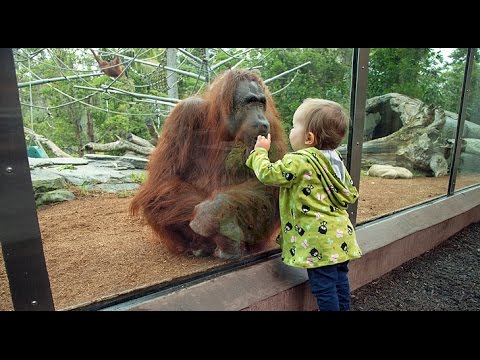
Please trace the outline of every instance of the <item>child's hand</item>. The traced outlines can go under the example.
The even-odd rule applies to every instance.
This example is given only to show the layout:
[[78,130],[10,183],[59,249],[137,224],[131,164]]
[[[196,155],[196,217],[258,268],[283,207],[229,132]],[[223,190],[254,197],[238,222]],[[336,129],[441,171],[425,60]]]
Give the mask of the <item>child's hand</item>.
[[270,148],[271,142],[271,137],[270,133],[266,136],[268,137],[264,137],[263,135],[258,135],[257,140],[255,145],[255,149],[259,148],[263,148],[267,150],[267,152]]

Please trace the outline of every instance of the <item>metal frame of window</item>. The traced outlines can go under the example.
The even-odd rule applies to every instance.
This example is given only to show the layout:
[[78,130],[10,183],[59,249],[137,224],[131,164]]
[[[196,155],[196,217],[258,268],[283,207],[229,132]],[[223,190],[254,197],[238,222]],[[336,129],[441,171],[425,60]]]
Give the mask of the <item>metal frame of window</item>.
[[[352,66],[352,80],[351,91],[350,114],[351,118],[347,148],[346,166],[352,178],[354,184],[359,190],[360,180],[361,160],[362,152],[366,102],[367,90],[369,48],[354,48]],[[348,209],[351,222],[355,225],[356,221],[358,202],[350,205]]]
[[471,78],[473,66],[473,61],[476,48],[468,48],[465,67],[463,84],[462,85],[462,89],[459,110],[455,140],[454,150],[452,159],[452,163],[450,167],[450,175],[447,194],[451,195],[455,192],[456,179],[458,171],[458,165],[460,160],[461,146],[466,116],[466,109],[471,91]]
[[0,48],[0,204],[0,241],[14,309],[19,310],[54,310],[54,306],[41,238],[34,198],[26,147],[13,54],[12,49]]
[[[2,48],[0,52],[0,204],[0,239],[14,310],[55,310],[45,260],[36,210],[24,135],[22,117],[12,49]],[[359,189],[363,137],[367,91],[369,48],[354,48],[352,62],[352,81],[350,114],[352,119],[349,130],[348,147],[346,162],[354,183]],[[471,84],[471,75],[474,49],[469,48],[467,56],[454,153],[452,163],[452,168],[447,195],[453,194],[461,147],[460,145],[465,119],[465,111]],[[349,208],[350,219],[355,225],[357,212],[357,203]],[[120,296],[111,302],[119,302]]]

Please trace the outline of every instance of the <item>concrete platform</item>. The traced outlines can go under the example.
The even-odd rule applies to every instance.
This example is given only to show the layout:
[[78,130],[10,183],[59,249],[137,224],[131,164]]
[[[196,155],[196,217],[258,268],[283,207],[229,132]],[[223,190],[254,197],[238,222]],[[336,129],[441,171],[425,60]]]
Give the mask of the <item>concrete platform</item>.
[[[357,237],[364,254],[362,258],[351,262],[349,273],[352,291],[378,278],[409,260],[418,256],[433,248],[470,224],[480,222],[480,186],[476,186],[447,197],[443,197],[421,205],[357,227]],[[212,311],[230,311],[287,310],[308,311],[316,309],[316,303],[309,290],[306,270],[285,266],[278,255],[262,262],[191,285],[186,285],[173,291],[155,294],[103,309],[109,311],[140,310],[150,310],[157,311],[172,310],[189,311],[193,310]]]

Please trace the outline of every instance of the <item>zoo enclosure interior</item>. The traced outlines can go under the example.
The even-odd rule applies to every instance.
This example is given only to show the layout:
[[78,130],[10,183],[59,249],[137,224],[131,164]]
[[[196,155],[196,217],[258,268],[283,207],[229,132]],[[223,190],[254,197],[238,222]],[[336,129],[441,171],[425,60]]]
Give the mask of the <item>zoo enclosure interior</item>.
[[[355,174],[357,173],[356,181],[360,181],[360,164],[366,160],[362,157],[362,141],[364,138],[364,132],[368,126],[374,124],[373,128],[370,128],[369,132],[377,135],[381,134],[389,136],[382,128],[386,128],[386,124],[381,122],[375,123],[375,117],[385,118],[389,121],[387,122],[395,124],[398,128],[398,123],[406,120],[403,118],[410,118],[417,113],[421,115],[416,121],[421,122],[426,127],[428,127],[428,122],[437,125],[433,119],[437,117],[441,118],[441,111],[435,109],[435,111],[432,120],[432,111],[427,108],[429,107],[424,107],[419,103],[409,99],[403,99],[400,97],[391,95],[378,99],[374,99],[373,104],[369,107],[365,105],[366,99],[366,83],[367,77],[366,73],[368,58],[368,51],[365,49],[354,49],[353,54],[352,73],[351,71],[353,87],[351,87],[352,97],[357,101],[351,101],[350,105],[353,122],[349,134],[349,138],[354,150],[347,153],[347,161],[349,161],[352,174],[355,179]],[[61,287],[60,284],[56,285],[58,281],[62,280],[68,284],[63,284],[63,287],[67,287],[75,282],[79,281],[78,277],[85,276],[86,274],[80,271],[88,264],[88,258],[93,255],[98,251],[104,249],[99,249],[96,247],[88,248],[89,244],[85,241],[86,249],[82,249],[82,252],[78,254],[80,258],[73,262],[66,262],[59,256],[56,258],[48,258],[48,252],[46,252],[47,258],[47,263],[50,275],[54,273],[55,277],[50,276],[50,283],[54,283],[54,298],[56,292],[62,292],[62,296],[64,296],[64,288]],[[167,262],[171,262],[171,264],[180,264],[184,271],[176,279],[189,278],[189,270],[192,270],[194,276],[196,271],[199,275],[205,273],[205,269],[218,267],[224,265],[221,261],[206,259],[201,260],[188,258],[186,259],[168,255],[166,255]],[[55,304],[63,304],[59,307],[61,308],[77,307],[85,302],[95,302],[95,299],[90,298],[86,299],[85,294],[97,296],[96,300],[106,299],[110,300],[123,291],[130,292],[131,288],[123,289],[117,287],[112,290],[112,288],[101,289],[97,292],[93,294],[88,294],[88,291],[85,291],[85,283],[80,283],[84,288],[75,293],[73,297],[73,303],[63,302],[64,301],[63,297],[56,299]],[[44,248],[48,250],[50,246],[56,246],[68,251],[69,249],[65,248],[66,244],[59,243],[59,238],[66,237],[69,228],[68,223],[65,229],[60,228],[59,230],[62,234],[46,238],[42,237]],[[426,198],[418,197],[419,202],[431,199],[433,197],[445,194],[451,190],[450,184],[455,183],[455,172],[451,172],[449,177],[443,177],[443,191],[437,189],[437,193],[425,195]],[[142,233],[142,238],[140,242],[143,246],[147,243],[147,248],[150,247],[149,251],[160,253],[163,250],[150,244],[148,239],[149,237],[148,230],[137,224],[137,232],[133,232],[127,235],[130,236],[135,236],[135,234]],[[25,266],[26,259],[31,259],[30,251],[28,256],[16,250],[7,252],[10,260],[14,261],[16,256],[16,263],[18,267],[18,271],[22,271],[22,266]],[[20,242],[21,242],[21,238],[26,235],[18,231],[15,233],[6,233],[2,238],[2,249],[5,249],[5,244],[9,246],[11,238],[16,240],[10,243]],[[22,213],[17,211],[18,209],[13,208],[7,215],[14,219],[18,225],[18,220],[23,220],[28,219],[28,216],[18,216]],[[129,277],[136,274],[128,274],[133,268],[123,269],[121,271],[120,282],[132,284],[129,280]],[[47,223],[50,221],[54,222],[59,220],[54,213],[49,219],[46,213],[46,218],[45,225],[42,225],[42,231],[46,232],[48,228],[52,228],[52,225]],[[124,256],[132,255],[128,252],[131,250],[137,250],[137,248],[131,248],[132,245],[127,242],[121,242]],[[33,286],[31,282],[24,283],[18,286],[18,291],[22,297],[25,295],[25,290],[29,286]],[[470,167],[471,164],[475,164],[475,157],[466,157],[463,163],[465,168]],[[21,302],[29,309],[34,309],[38,308],[38,301],[36,304],[32,304],[33,300]],[[164,272],[164,268],[158,269],[158,264],[154,263],[157,258],[148,263],[147,265],[157,269],[156,275],[159,275],[158,270]],[[90,229],[89,233],[83,234],[76,237],[87,237],[99,231],[99,229]],[[31,219],[31,224],[25,228],[28,229],[34,229],[36,225],[32,224],[35,220],[35,214]],[[473,177],[468,182],[461,186],[467,186],[472,183],[478,183],[478,180]],[[42,282],[35,281],[33,288],[41,284],[41,288],[45,288],[45,280]],[[364,177],[367,181],[374,182],[381,184],[380,179],[373,179],[369,177]],[[463,94],[461,86],[457,88],[457,100],[460,101],[460,94]],[[385,154],[380,152],[375,152],[375,156],[381,156],[383,161],[385,161]],[[473,125],[465,129],[474,134],[475,134],[475,128]],[[19,147],[18,151],[19,157],[25,152],[25,148]],[[462,125],[462,112],[458,110],[458,115],[460,119],[459,125]],[[54,205],[51,209],[44,209],[46,211],[50,211],[65,204]],[[467,106],[466,101],[459,103],[459,110],[461,110],[462,106]],[[111,261],[116,261],[110,266],[121,265],[123,264],[117,264],[118,259],[112,259]],[[390,212],[403,208],[402,204],[395,209],[391,209],[387,212]],[[359,183],[360,190],[366,188],[366,184]],[[24,190],[16,194],[29,194],[28,190]],[[5,281],[2,285],[2,290],[5,290],[7,286]],[[425,138],[424,134],[419,133],[418,138]],[[12,131],[1,132],[10,136]],[[373,122],[368,122],[369,116],[374,118]],[[364,127],[362,122],[365,117],[367,121]],[[39,210],[39,217],[42,217],[42,213],[44,210]],[[17,199],[24,199],[26,195],[15,198]],[[403,205],[408,206],[415,204],[411,202]],[[168,282],[173,280],[167,276],[166,282]],[[106,256],[106,253],[99,253],[99,256]],[[135,267],[133,271],[135,273],[140,270]],[[139,286],[139,284],[138,282],[133,282],[134,286]],[[453,134],[454,134],[457,127],[455,122]],[[55,272],[55,267],[58,267],[59,273]],[[358,68],[358,62],[364,63]],[[358,166],[357,170],[351,168],[353,166]],[[70,169],[66,168],[60,171],[69,171]],[[358,211],[362,212],[362,203]],[[77,276],[73,276],[72,272],[77,272]],[[106,242],[102,244],[105,248],[108,243]],[[68,255],[66,256],[71,256],[71,252],[66,251]],[[470,141],[465,148],[469,149]],[[450,155],[449,159],[453,160],[455,158]],[[95,269],[98,274],[98,263],[96,263],[97,269]],[[101,282],[101,279],[93,278],[97,281]],[[462,64],[464,65],[468,64],[468,60]],[[384,215],[386,214],[378,213],[377,216]],[[116,221],[123,221],[125,220],[120,218]],[[140,287],[145,288],[145,282]],[[435,177],[441,181],[442,177]],[[22,184],[22,180],[16,183],[18,184]],[[372,138],[372,141],[374,141],[379,138]],[[83,223],[83,229],[88,225],[84,224]],[[108,222],[110,220],[106,219],[102,221]],[[125,266],[131,266],[130,262],[129,264],[125,264]],[[472,90],[475,91],[476,87],[472,87]],[[16,118],[21,120],[21,115]],[[18,190],[18,185],[13,188]],[[410,112],[413,108],[416,112]],[[434,133],[435,127],[434,125],[432,132]],[[12,179],[11,175],[7,175],[11,177],[5,179]],[[22,111],[25,113],[30,114],[30,112]],[[464,153],[464,155],[468,155],[471,153]],[[3,219],[7,219],[9,217],[2,217]],[[390,117],[382,115],[386,114],[390,116]],[[448,124],[448,119],[444,122]],[[390,125],[390,129],[395,127]],[[117,247],[115,251],[120,251]],[[118,277],[114,279],[118,282]],[[10,281],[10,286],[12,286],[12,281]],[[364,72],[361,71],[362,65]],[[373,143],[379,148],[378,144]],[[104,270],[101,274],[105,275]],[[5,274],[2,274],[5,280]],[[155,286],[151,283],[146,286],[150,285]],[[31,294],[36,293],[33,290]],[[468,76],[464,78],[468,80]],[[24,106],[24,102],[22,102],[22,106]],[[423,108],[425,110],[418,111]],[[21,130],[17,126],[17,130]],[[459,170],[463,170],[461,166]],[[23,175],[27,175],[26,171]],[[449,183],[448,179],[452,179]],[[10,200],[14,204],[14,200]],[[356,212],[356,208],[352,210]],[[72,301],[70,297],[68,301]],[[363,111],[366,110],[367,114]],[[468,75],[468,71],[465,73]],[[461,97],[463,101],[463,95]],[[375,149],[375,146],[371,147]],[[99,217],[101,214],[97,214]],[[70,223],[70,229],[72,226]],[[113,231],[111,228],[109,231]],[[64,262],[62,265],[62,259]],[[36,262],[30,262],[34,264]],[[21,141],[18,142],[20,145]],[[74,240],[76,240],[74,235]]]

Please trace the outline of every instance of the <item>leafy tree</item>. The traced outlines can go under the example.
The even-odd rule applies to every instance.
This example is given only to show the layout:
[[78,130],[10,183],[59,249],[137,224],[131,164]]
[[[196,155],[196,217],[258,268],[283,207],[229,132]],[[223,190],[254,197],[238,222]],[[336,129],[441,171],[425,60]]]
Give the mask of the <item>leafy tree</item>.
[[441,66],[443,59],[440,53],[430,48],[372,48],[370,52],[369,61],[368,88],[367,94],[368,98],[393,92],[420,99],[427,103],[439,104],[443,102],[442,85],[440,78],[441,72]]
[[[144,124],[144,117],[139,114],[155,115],[158,104],[132,101],[131,96],[121,95],[115,96],[104,92],[82,89],[75,85],[97,88],[111,86],[120,89],[142,93],[158,92],[143,85],[137,90],[134,85],[136,74],[132,71],[133,79],[120,78],[115,81],[107,76],[103,75],[96,77],[54,82],[31,87],[32,99],[34,107],[30,107],[30,87],[20,88],[20,95],[25,125],[34,126],[34,131],[47,137],[69,153],[79,155],[83,155],[83,145],[90,140],[87,135],[87,120],[90,116],[93,120],[95,137],[98,141],[107,142],[113,141],[129,132],[134,132],[138,135],[147,137],[148,132]],[[86,49],[18,49],[15,54],[18,83],[41,79],[54,78],[60,76],[67,76],[98,71],[98,66],[91,53]],[[160,50],[152,52],[147,56],[154,57]],[[138,66],[137,74],[141,72],[142,68]],[[108,60],[108,56],[101,56]],[[105,49],[99,49],[105,53]]]
[[[93,89],[113,88],[141,94],[168,97],[168,88],[166,84],[166,49],[113,49],[101,48],[96,50],[106,61],[121,53],[129,78],[122,77],[115,80],[105,75],[53,82],[46,84],[22,87],[19,91],[25,125],[52,140],[69,153],[81,155],[84,144],[93,138],[97,142],[110,142],[131,132],[143,137],[150,137],[144,123],[146,118],[153,118],[159,128],[172,107],[141,98],[126,94],[115,94]],[[178,68],[211,79],[232,66],[259,70],[265,80],[305,63],[309,64],[268,83],[286,131],[290,130],[293,113],[303,100],[310,97],[331,99],[340,103],[348,109],[350,104],[352,57],[352,48],[284,48],[230,49],[186,49],[197,61],[178,50]],[[368,79],[368,98],[390,92],[398,92],[442,107],[449,111],[458,112],[467,49],[457,49],[451,55],[451,61],[447,63],[438,50],[425,48],[373,48],[370,52],[370,59]],[[99,67],[89,49],[47,49],[30,48],[14,50],[18,83],[64,76],[79,75],[98,72]],[[480,81],[477,52],[472,77],[472,92],[467,105],[467,119],[479,123],[480,97]],[[209,84],[185,75],[178,74],[179,99],[196,94]],[[143,60],[130,62],[131,58]],[[222,66],[215,66],[226,59]]]
[[286,131],[290,131],[293,114],[305,98],[326,98],[340,103],[348,109],[350,100],[351,74],[352,49],[304,48],[295,48],[293,49],[261,49],[260,53],[264,56],[261,69],[262,78],[267,79],[309,61],[311,63],[268,84],[278,108]]
[[[460,99],[460,94],[463,84],[467,52],[467,48],[460,48],[455,50],[454,50],[450,56],[452,60],[449,64],[449,70],[444,75],[444,86],[443,90],[445,101],[443,105],[446,110],[458,113],[459,111]],[[471,121],[480,125],[480,70],[479,68],[480,54],[477,48],[474,54],[474,58],[471,79],[471,91],[468,97],[466,112],[466,120]]]

